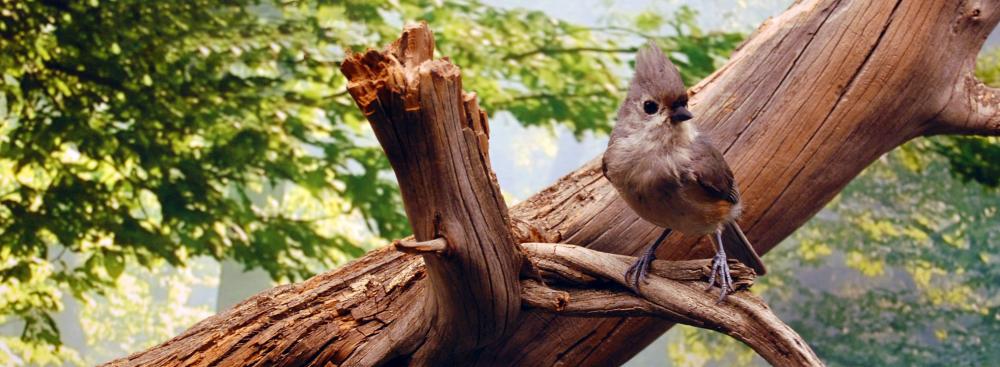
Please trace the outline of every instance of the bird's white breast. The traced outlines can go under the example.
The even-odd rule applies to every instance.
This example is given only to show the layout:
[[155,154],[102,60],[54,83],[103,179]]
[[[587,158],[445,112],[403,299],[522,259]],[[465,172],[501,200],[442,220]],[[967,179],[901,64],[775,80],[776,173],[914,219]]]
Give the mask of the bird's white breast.
[[693,179],[691,169],[691,154],[690,143],[698,136],[692,127],[686,131],[682,130],[683,136],[673,136],[674,140],[669,142],[663,141],[663,134],[645,131],[632,133],[617,137],[609,145],[605,161],[608,178],[624,200],[640,217],[656,225],[692,234],[705,234],[714,232],[719,224],[719,208],[713,201],[697,200],[705,194],[693,190],[702,190]]

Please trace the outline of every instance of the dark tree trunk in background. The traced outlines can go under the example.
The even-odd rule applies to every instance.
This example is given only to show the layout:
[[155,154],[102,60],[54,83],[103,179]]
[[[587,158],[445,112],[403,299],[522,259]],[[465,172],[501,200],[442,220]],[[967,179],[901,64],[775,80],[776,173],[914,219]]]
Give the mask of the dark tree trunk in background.
[[[514,299],[494,297],[499,294],[515,295],[519,283],[509,267],[523,260],[517,251],[483,255],[514,242],[567,242],[606,252],[636,255],[660,230],[636,217],[601,176],[598,158],[509,211],[515,223],[530,223],[539,233],[511,233],[500,225],[507,213],[498,193],[488,181],[480,184],[493,190],[479,193],[454,185],[454,176],[427,185],[455,195],[455,201],[444,200],[437,192],[406,192],[408,212],[418,241],[444,236],[449,241],[476,234],[464,228],[477,225],[493,235],[478,240],[482,247],[462,247],[455,264],[433,264],[460,270],[461,274],[424,270],[429,255],[406,255],[387,247],[377,250],[344,267],[291,286],[275,287],[200,323],[164,344],[113,362],[109,365],[364,365],[376,361],[442,361],[436,353],[463,355],[461,362],[476,365],[612,365],[625,362],[673,324],[656,318],[626,317],[582,319],[518,307]],[[746,207],[741,224],[760,253],[767,252],[817,212],[873,160],[910,139],[932,134],[1000,134],[1000,93],[973,79],[975,56],[1000,17],[1000,0],[800,1],[783,14],[764,23],[728,63],[693,89],[692,109],[702,130],[710,133],[736,173]],[[463,148],[482,152],[483,161],[465,161],[419,142],[405,142],[406,135],[380,136],[425,149],[442,159],[413,169],[480,174],[488,171],[483,114],[443,110],[434,112],[466,124]],[[660,259],[698,259],[712,255],[709,246],[692,238],[674,238],[660,249]],[[438,335],[415,341],[397,331],[414,322],[437,331]],[[437,299],[478,300],[476,303],[428,304],[427,294],[437,294]],[[464,286],[439,288],[458,275],[467,277]],[[409,152],[387,152],[391,160],[405,161]],[[479,257],[505,260],[502,264],[477,263]],[[441,218],[433,208],[450,206]]]

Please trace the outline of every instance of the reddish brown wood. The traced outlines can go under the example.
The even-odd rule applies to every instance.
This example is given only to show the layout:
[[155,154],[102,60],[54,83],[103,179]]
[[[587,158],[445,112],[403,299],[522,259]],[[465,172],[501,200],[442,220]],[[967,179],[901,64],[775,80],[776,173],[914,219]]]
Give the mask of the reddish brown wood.
[[[971,76],[976,54],[1000,18],[1000,0],[906,0],[884,1],[804,0],[760,27],[728,64],[693,89],[692,108],[702,129],[711,134],[735,171],[746,206],[741,224],[760,253],[766,252],[810,218],[868,164],[905,141],[924,135],[950,133],[998,135],[999,127],[997,91],[980,85]],[[380,249],[345,267],[298,284],[271,289],[222,314],[202,321],[181,335],[157,347],[111,363],[115,365],[361,365],[383,345],[399,345],[388,331],[396,325],[435,322],[410,311],[423,300],[426,273],[420,257]],[[525,310],[513,324],[517,326],[509,335],[470,354],[469,365],[614,365],[624,362],[672,325],[657,318],[615,317],[581,321],[536,310]],[[596,159],[523,203],[511,208],[517,235],[553,238],[607,252],[634,254],[657,235],[657,229],[632,214],[602,177]],[[708,257],[711,249],[694,239],[678,237],[661,247],[660,259],[685,259]],[[520,224],[527,222],[540,229],[533,234]],[[427,229],[415,224],[417,234]]]
[[412,305],[410,309],[419,323],[392,323],[386,330],[386,335],[360,347],[359,357],[346,364],[367,365],[387,362],[394,358],[421,365],[466,363],[472,352],[498,341],[516,327],[521,307],[519,281],[521,258],[509,228],[508,211],[489,164],[486,114],[479,109],[474,95],[463,93],[459,68],[446,60],[433,60],[434,40],[426,24],[407,26],[401,38],[382,51],[370,51],[349,56],[340,67],[349,80],[348,89],[368,119],[393,168],[401,188],[405,208],[417,242],[397,242],[395,248],[421,253],[426,267],[428,290],[421,303]]
[[[800,336],[775,316],[764,302],[751,292],[738,291],[728,296],[725,302],[717,303],[718,297],[705,289],[711,272],[711,260],[664,261],[658,260],[653,264],[648,281],[641,286],[637,295],[627,288],[624,272],[637,258],[599,252],[572,245],[541,243],[526,243],[522,245],[531,259],[559,291],[541,286],[532,280],[525,280],[523,296],[526,304],[562,315],[595,317],[624,316],[650,316],[725,333],[745,343],[771,364],[777,366],[822,366],[823,364]],[[743,289],[752,284],[755,275],[752,269],[734,261],[730,264],[736,289]],[[569,287],[558,287],[564,283],[569,283]],[[609,281],[617,286],[606,286]]]

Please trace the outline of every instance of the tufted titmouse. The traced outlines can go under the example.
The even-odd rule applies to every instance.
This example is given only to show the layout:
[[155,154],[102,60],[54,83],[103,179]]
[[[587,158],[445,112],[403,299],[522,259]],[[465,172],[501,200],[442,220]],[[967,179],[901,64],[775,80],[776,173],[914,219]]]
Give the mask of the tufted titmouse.
[[636,60],[636,70],[626,98],[618,113],[618,117],[603,159],[603,173],[627,204],[642,218],[666,229],[626,273],[625,277],[637,290],[640,280],[646,276],[658,246],[674,230],[696,235],[714,235],[715,250],[709,287],[717,282],[721,288],[720,301],[733,289],[726,257],[728,253],[761,274],[766,272],[764,265],[736,222],[741,210],[740,199],[732,172],[721,154],[696,128],[689,120],[693,117],[687,108],[688,96],[678,70],[655,44],[651,44],[639,51]]

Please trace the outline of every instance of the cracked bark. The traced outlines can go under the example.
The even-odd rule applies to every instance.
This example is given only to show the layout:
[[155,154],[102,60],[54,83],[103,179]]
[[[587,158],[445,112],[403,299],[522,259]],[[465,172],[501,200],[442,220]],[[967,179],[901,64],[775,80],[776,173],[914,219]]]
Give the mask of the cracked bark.
[[[1000,18],[1000,0],[928,0],[866,1],[803,0],[761,26],[724,67],[692,89],[691,107],[702,130],[711,135],[724,153],[741,185],[745,207],[742,225],[759,252],[765,253],[816,213],[867,165],[902,142],[928,134],[999,134],[997,91],[980,85],[972,76],[975,56]],[[394,326],[423,320],[422,297],[429,292],[423,255],[404,254],[383,247],[344,267],[299,283],[268,290],[219,315],[203,321],[161,345],[110,363],[116,365],[360,365]],[[515,322],[482,320],[485,329],[509,328],[506,337],[465,343],[474,350],[464,362],[471,365],[611,365],[623,363],[673,324],[659,317],[596,317],[585,321],[536,309],[510,312]],[[635,254],[658,234],[658,229],[642,221],[627,209],[601,175],[596,159],[510,210],[515,242],[569,242],[607,253]],[[676,260],[710,257],[712,248],[700,239],[678,236],[662,246],[658,258]],[[628,307],[648,307],[625,299]],[[415,225],[415,233],[428,230]],[[419,242],[435,238],[417,236]],[[505,229],[491,228],[501,236]]]

